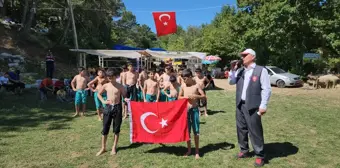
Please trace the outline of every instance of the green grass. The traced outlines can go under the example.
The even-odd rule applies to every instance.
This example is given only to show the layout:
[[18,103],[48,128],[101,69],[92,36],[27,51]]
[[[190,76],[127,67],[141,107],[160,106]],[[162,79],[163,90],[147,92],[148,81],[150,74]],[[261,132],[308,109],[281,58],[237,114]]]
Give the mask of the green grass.
[[[34,93],[26,93],[20,97],[13,95],[1,96],[0,101],[0,167],[7,167],[11,168],[20,167],[28,168],[33,167],[60,167],[64,168],[73,167],[119,167],[128,168],[155,167],[159,168],[164,167],[188,168],[197,167],[234,167],[238,168],[253,167],[254,158],[237,161],[234,157],[238,150],[236,135],[235,118],[234,92],[230,92],[214,90],[208,91],[210,116],[201,118],[201,127],[200,144],[203,157],[199,160],[195,160],[193,156],[186,158],[180,156],[186,152],[185,143],[174,144],[163,147],[157,144],[150,145],[129,144],[129,123],[127,119],[123,123],[117,156],[110,156],[109,152],[96,158],[95,154],[100,148],[101,124],[94,115],[93,100],[89,99],[89,116],[82,118],[71,118],[74,111],[73,104],[61,104],[51,100],[43,104],[39,104]],[[299,168],[340,167],[339,151],[340,143],[339,104],[328,103],[328,100],[321,97],[309,98],[301,96],[293,96],[273,95],[269,107],[269,111],[263,118],[263,122],[267,155],[269,162],[265,167],[295,167]],[[111,147],[113,142],[111,129],[107,146]]]

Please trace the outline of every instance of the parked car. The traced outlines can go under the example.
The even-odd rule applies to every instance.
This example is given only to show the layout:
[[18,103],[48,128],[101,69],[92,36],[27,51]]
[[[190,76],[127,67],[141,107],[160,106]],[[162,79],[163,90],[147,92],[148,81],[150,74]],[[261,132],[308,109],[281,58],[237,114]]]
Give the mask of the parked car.
[[303,81],[301,79],[298,75],[286,72],[283,70],[275,66],[267,66],[265,67],[268,71],[269,76],[270,74],[270,81],[272,85],[275,85],[280,88],[283,88],[287,86],[299,86],[303,85]]

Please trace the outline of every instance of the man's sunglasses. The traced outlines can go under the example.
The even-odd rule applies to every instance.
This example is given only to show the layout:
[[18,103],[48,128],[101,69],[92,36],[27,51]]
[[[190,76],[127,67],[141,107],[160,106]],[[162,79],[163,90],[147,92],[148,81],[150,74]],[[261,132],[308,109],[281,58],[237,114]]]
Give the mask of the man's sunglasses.
[[247,57],[249,54],[245,54],[243,55],[239,56],[242,58],[243,58]]

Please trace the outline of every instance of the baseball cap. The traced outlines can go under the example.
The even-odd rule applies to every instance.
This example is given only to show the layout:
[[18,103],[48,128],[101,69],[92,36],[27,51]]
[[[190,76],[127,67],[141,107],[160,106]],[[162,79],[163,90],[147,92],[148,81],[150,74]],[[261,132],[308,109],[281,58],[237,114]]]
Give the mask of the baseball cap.
[[247,49],[245,50],[239,54],[241,55],[245,55],[250,54],[254,56],[255,58],[256,56],[256,52],[252,49]]

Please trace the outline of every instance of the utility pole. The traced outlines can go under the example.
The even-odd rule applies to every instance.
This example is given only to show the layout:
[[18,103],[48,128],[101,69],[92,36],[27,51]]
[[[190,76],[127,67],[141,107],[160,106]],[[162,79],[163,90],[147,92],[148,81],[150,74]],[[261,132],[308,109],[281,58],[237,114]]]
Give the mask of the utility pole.
[[[75,23],[73,11],[73,9],[72,5],[71,0],[67,0],[70,12],[72,24],[73,31],[74,41],[75,48],[77,51],[79,49],[78,44],[77,35]],[[77,64],[79,67],[82,63],[81,62],[83,61],[82,58],[79,58],[79,54],[78,51],[76,53],[77,57],[76,55],[77,59]]]

